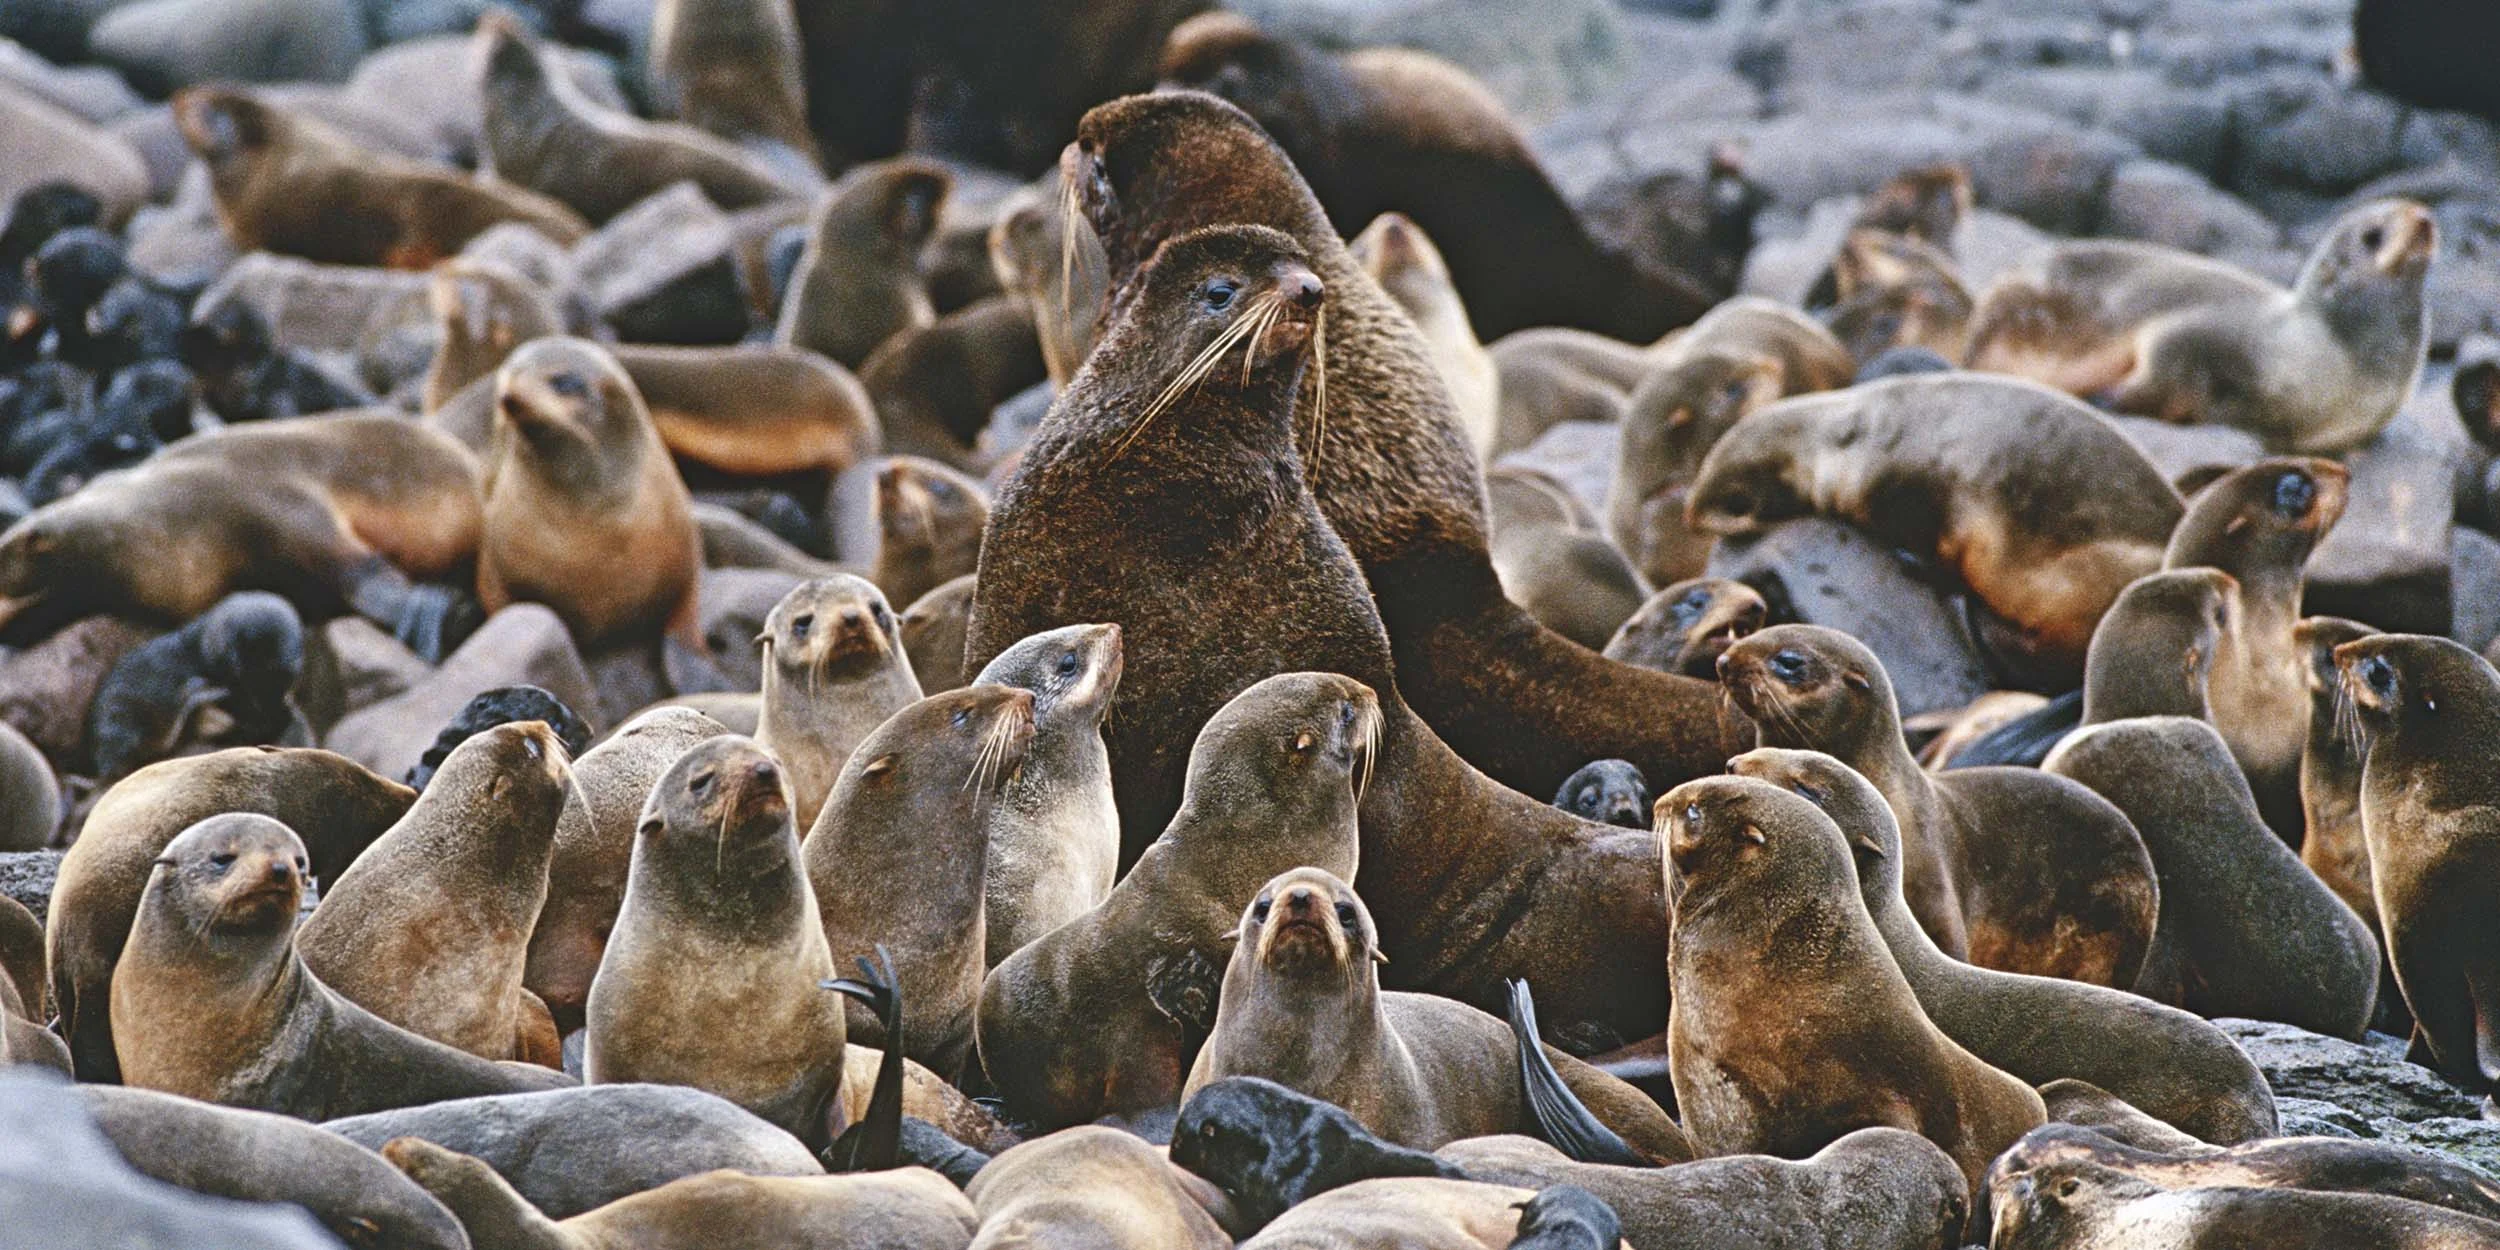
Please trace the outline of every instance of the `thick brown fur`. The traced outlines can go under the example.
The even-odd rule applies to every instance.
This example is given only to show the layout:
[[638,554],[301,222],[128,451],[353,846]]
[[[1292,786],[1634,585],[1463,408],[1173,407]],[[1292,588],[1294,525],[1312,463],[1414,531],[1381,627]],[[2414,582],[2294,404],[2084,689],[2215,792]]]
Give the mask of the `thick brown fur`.
[[2358,622],[2332,617],[2309,617],[2295,626],[2295,639],[2305,657],[2305,678],[2311,701],[2300,779],[2304,813],[2303,862],[2376,932],[2383,932],[2377,908],[2361,807],[2361,789],[2368,744],[2348,700],[2334,654],[2339,647],[2379,632]]
[[651,58],[653,73],[683,122],[754,151],[786,176],[816,172],[819,151],[807,124],[805,87],[801,74],[797,24],[791,0],[665,0],[653,14]]

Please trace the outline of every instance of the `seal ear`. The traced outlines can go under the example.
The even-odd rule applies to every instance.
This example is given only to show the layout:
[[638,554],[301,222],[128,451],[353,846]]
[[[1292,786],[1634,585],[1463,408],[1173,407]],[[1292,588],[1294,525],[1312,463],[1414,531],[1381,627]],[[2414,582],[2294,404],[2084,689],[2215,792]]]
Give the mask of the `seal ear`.
[[928,239],[935,229],[937,212],[950,187],[950,181],[944,173],[932,169],[915,171],[907,175],[889,202],[885,227],[891,239],[916,247]]
[[879,778],[893,771],[898,762],[898,757],[892,754],[877,757],[864,767],[862,775],[867,778]]
[[1754,845],[1767,845],[1767,838],[1759,826],[1751,823],[1746,823],[1739,832],[1739,838]]
[[1884,857],[1884,849],[1878,840],[1863,831],[1852,830],[1847,832],[1848,841],[1855,848],[1879,859]]
[[1389,957],[1375,945],[1371,952],[1370,958],[1374,964],[1385,966],[1390,962]]
[[1237,925],[1236,927],[1218,936],[1217,941],[1229,943],[1237,943],[1243,935],[1243,928]]
[[1868,677],[1862,672],[1851,669],[1842,671],[1841,677],[1844,685],[1859,692],[1867,692],[1871,690],[1871,683]]

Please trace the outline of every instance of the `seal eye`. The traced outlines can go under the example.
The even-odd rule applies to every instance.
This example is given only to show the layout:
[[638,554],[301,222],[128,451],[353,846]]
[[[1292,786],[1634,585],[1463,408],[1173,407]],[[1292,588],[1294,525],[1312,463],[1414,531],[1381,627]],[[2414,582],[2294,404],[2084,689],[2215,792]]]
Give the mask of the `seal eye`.
[[2277,479],[2273,493],[2273,506],[2277,512],[2287,517],[2296,517],[2306,513],[2314,501],[2317,488],[2304,473],[2290,472]]
[[1354,905],[1349,902],[1339,902],[1336,907],[1336,917],[1341,927],[1351,935],[1359,932],[1359,915]]
[[697,796],[708,795],[713,788],[716,778],[714,772],[706,771],[697,774],[689,781],[689,790]]
[[1062,677],[1072,677],[1078,672],[1080,664],[1078,655],[1074,651],[1063,652],[1056,667],[1058,674]]
[[234,852],[220,852],[213,854],[210,858],[210,865],[221,872],[232,867],[238,858]]
[[796,641],[805,641],[808,637],[812,628],[813,620],[813,613],[803,613],[793,618],[790,628],[791,637]]
[[1238,283],[1229,278],[1220,278],[1209,282],[1202,290],[1202,301],[1210,311],[1220,312],[1230,308],[1237,298],[1240,288]]
[[1741,378],[1724,384],[1721,389],[1720,398],[1723,405],[1732,408],[1742,403],[1749,390],[1747,382]]
[[1688,803],[1683,813],[1684,822],[1697,830],[1702,822],[1702,810],[1697,803]]
[[2381,228],[2373,226],[2364,230],[2359,238],[2366,251],[2375,253],[2382,247],[2385,237]]
[[2397,695],[2397,684],[2394,666],[2382,656],[2370,656],[2362,661],[2359,670],[2364,681],[2375,694],[2382,699],[2392,700]]
[[950,718],[951,724],[958,728],[966,727],[970,719],[970,707],[961,707],[954,711]]
[[589,396],[589,387],[587,381],[581,374],[571,371],[563,371],[551,375],[548,381],[549,388],[559,395],[573,399],[580,399]]
[[1796,684],[1804,679],[1808,670],[1808,662],[1803,654],[1791,649],[1783,649],[1773,654],[1766,664],[1774,676],[1785,684]]
[[1255,901],[1250,914],[1253,922],[1263,924],[1268,920],[1272,907],[1272,898],[1262,895]]
[[877,602],[872,602],[870,606],[872,618],[881,630],[886,627],[889,619],[889,612],[884,604]]

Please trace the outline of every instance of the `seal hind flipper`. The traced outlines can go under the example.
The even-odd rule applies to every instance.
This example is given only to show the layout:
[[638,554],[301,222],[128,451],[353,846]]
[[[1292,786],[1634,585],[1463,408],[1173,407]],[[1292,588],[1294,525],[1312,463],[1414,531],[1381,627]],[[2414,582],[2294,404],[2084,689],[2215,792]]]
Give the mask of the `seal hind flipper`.
[[2083,692],[2079,689],[2058,695],[2042,706],[1991,730],[1957,753],[1944,766],[1946,770],[1988,766],[2039,766],[2053,748],[2081,723]]
[[861,1120],[844,1128],[822,1155],[829,1172],[887,1171],[898,1166],[902,1133],[902,1097],[906,1048],[902,1026],[902,995],[888,950],[881,942],[875,948],[878,963],[872,965],[864,955],[856,959],[865,980],[842,979],[822,982],[820,986],[859,1000],[875,1013],[883,1026],[885,1049],[869,1105]]
[[1647,1168],[1654,1165],[1598,1119],[1563,1080],[1545,1053],[1537,1032],[1532,992],[1525,980],[1510,981],[1507,1018],[1517,1044],[1523,1099],[1537,1123],[1540,1135],[1575,1161]]

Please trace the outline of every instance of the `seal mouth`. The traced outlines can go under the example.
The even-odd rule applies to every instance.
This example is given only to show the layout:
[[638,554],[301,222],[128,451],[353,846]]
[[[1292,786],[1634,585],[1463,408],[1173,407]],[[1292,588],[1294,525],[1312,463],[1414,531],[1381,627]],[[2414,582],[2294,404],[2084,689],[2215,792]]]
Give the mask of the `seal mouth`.
[[[2380,273],[2390,276],[2407,277],[2426,269],[2435,251],[2437,232],[2435,218],[2418,204],[2404,203],[2396,206],[2385,226],[2373,226],[2363,234],[2364,245],[2373,248],[2372,264]],[[2372,243],[2372,235],[2377,235],[2377,243]]]

